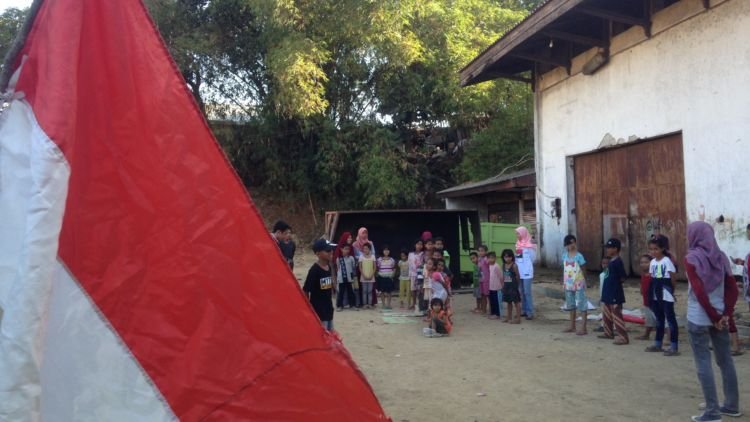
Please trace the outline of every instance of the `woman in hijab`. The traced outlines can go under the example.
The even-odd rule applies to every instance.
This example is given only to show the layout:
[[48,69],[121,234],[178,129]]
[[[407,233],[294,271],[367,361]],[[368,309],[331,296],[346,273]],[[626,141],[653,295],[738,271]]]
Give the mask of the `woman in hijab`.
[[517,238],[516,247],[516,258],[515,260],[519,270],[521,281],[520,286],[520,290],[522,297],[522,312],[521,316],[525,316],[527,320],[531,320],[534,316],[533,294],[532,288],[534,272],[533,263],[535,259],[536,249],[536,245],[532,243],[531,235],[526,227],[521,226],[515,229]]
[[362,253],[362,249],[365,244],[369,244],[371,247],[371,252],[374,256],[376,254],[373,242],[369,240],[368,235],[369,235],[368,228],[362,227],[358,230],[356,239],[352,245],[355,251],[355,254],[358,259]]
[[[689,284],[687,319],[690,342],[693,350],[697,374],[705,400],[705,409],[702,415],[693,416],[692,420],[697,422],[720,421],[721,415],[740,416],[737,377],[731,353],[728,321],[733,315],[734,308],[738,295],[738,289],[727,257],[719,248],[710,225],[701,221],[691,223],[688,227],[688,251],[685,262]],[[723,405],[719,405],[716,387],[714,380],[709,342],[712,344],[716,362],[721,371],[725,401]]]

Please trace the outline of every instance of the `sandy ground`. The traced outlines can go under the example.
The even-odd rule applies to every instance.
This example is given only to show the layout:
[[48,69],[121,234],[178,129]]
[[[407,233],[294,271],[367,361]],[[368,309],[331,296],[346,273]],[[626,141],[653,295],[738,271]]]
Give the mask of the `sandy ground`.
[[[470,294],[459,294],[454,297],[455,306],[454,329],[449,338],[427,338],[420,336],[424,324],[419,317],[392,317],[380,310],[345,310],[334,315],[334,323],[348,349],[367,377],[385,410],[395,422],[452,421],[689,421],[691,415],[700,414],[696,406],[703,401],[685,329],[680,330],[681,356],[669,357],[642,351],[650,343],[632,339],[643,331],[641,326],[631,324],[631,345],[616,346],[592,333],[585,337],[562,333],[568,315],[559,310],[561,300],[544,297],[543,287],[556,288],[556,272],[538,271],[535,297],[539,314],[537,319],[513,326],[470,313],[476,303]],[[745,410],[750,410],[745,382],[750,374],[750,352],[734,359],[740,384],[740,401]],[[296,259],[295,274],[302,280],[314,258],[311,253]],[[627,290],[628,307],[640,304],[635,279]],[[683,314],[687,287],[683,284],[677,294],[678,314]],[[736,419],[725,416],[725,420],[750,420],[747,416]],[[401,313],[395,301],[394,313]]]

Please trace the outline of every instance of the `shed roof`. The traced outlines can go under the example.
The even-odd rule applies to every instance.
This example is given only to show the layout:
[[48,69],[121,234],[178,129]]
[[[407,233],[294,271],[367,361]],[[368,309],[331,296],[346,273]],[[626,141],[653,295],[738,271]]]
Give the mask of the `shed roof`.
[[467,196],[491,192],[514,190],[529,188],[535,188],[536,184],[535,169],[531,168],[507,174],[500,174],[480,181],[467,183],[453,187],[437,192],[438,197],[442,198]]
[[[646,35],[650,36],[652,15],[657,11],[682,0],[548,0],[542,4],[527,17],[475,58],[459,72],[462,87],[494,79],[503,78],[532,82],[535,76],[561,66],[570,72],[572,58],[592,48],[600,48],[603,61],[608,58],[611,38],[635,25],[642,27]],[[711,1],[703,0],[704,7],[708,7]]]

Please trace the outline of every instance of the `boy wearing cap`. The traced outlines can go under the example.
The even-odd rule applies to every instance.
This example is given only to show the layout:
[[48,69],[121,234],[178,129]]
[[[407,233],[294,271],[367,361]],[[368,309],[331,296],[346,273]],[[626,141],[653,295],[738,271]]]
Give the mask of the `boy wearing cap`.
[[318,259],[311,267],[308,272],[303,288],[311,304],[321,321],[324,328],[329,331],[333,330],[333,320],[334,310],[332,302],[332,293],[335,291],[330,267],[331,253],[335,245],[330,243],[324,239],[318,239],[314,243],[312,248]]
[[[612,238],[605,243],[606,253],[610,258],[607,270],[607,275],[603,284],[601,300],[603,307],[604,333],[598,338],[614,339],[614,345],[625,345],[629,343],[629,340],[623,317],[622,310],[625,299],[623,284],[626,274],[623,262],[619,255],[621,248],[621,243],[617,238]],[[613,334],[616,329],[617,335]]]

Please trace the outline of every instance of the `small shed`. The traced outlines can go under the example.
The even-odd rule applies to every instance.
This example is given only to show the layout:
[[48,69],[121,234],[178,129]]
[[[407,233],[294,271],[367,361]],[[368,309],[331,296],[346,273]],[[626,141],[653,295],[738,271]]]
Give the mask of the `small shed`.
[[437,193],[438,197],[445,201],[446,209],[476,209],[479,213],[480,220],[484,222],[536,226],[536,220],[536,175],[535,170],[531,168],[511,173],[498,175],[481,181],[466,183],[446,189]]

